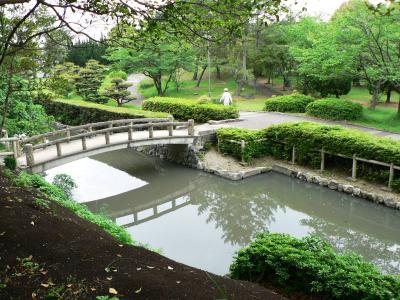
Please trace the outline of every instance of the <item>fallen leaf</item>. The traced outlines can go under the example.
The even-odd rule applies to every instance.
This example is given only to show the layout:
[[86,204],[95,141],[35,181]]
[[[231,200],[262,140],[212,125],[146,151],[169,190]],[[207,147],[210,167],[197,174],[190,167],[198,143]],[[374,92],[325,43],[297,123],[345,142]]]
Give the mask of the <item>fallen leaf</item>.
[[96,291],[96,288],[90,288],[91,291]]
[[37,295],[37,294],[33,292],[31,296],[32,296],[32,299],[35,299]]
[[180,284],[182,282],[180,281],[176,281],[177,284]]
[[142,289],[142,287],[139,288],[139,289],[135,291],[136,294],[140,293]]
[[34,256],[30,255],[26,258],[27,261],[31,261],[33,257]]
[[49,272],[45,270],[43,271],[41,271],[42,276],[43,275],[45,275]]
[[118,257],[122,257],[122,255],[121,254],[117,254]]
[[147,268],[152,269],[154,269],[156,267],[148,266],[147,267]]
[[72,284],[67,284],[68,289],[69,288],[72,287]]
[[106,277],[107,280],[112,280],[112,277]]
[[143,268],[138,267],[136,270],[139,271]]
[[0,233],[0,236],[2,236],[7,232],[3,231],[5,232]]
[[32,221],[29,223],[33,226],[34,226],[34,222]]
[[113,288],[109,288],[109,292],[110,294],[114,294],[117,295],[118,294],[117,290]]
[[121,247],[125,246],[122,244],[117,245],[120,247]]
[[46,288],[47,288],[51,285],[49,284],[45,284],[43,283],[40,285]]
[[173,270],[173,267],[168,266],[168,270]]

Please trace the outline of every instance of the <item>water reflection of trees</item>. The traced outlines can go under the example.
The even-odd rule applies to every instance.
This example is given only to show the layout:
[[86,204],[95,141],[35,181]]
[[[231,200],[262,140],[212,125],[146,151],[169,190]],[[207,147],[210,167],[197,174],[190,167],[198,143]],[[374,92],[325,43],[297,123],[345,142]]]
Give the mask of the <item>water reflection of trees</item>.
[[204,185],[198,182],[198,187],[191,195],[192,203],[199,205],[198,214],[208,214],[207,223],[215,222],[217,228],[221,229],[224,232],[222,237],[225,242],[229,242],[233,245],[244,246],[248,244],[256,233],[268,230],[269,224],[275,221],[274,215],[278,209],[283,207],[271,198],[262,186],[250,188],[242,183],[237,183],[225,181],[223,185],[219,180],[205,180]]
[[373,236],[365,234],[361,232],[352,230],[348,228],[342,227],[337,224],[330,223],[318,218],[302,219],[301,224],[309,227],[313,230],[310,233],[318,236],[328,241],[337,249],[341,251],[352,251],[362,255],[367,260],[373,262],[382,270],[387,273],[397,274],[400,273],[400,245],[399,245],[392,241],[379,240]]

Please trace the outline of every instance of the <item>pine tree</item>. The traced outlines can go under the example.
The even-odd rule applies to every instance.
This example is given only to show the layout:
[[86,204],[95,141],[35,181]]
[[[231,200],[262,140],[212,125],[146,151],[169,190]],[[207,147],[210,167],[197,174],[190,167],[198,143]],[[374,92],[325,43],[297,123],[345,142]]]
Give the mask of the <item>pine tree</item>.
[[76,88],[78,95],[82,96],[83,100],[99,103],[105,103],[109,100],[102,95],[99,94],[99,89],[105,76],[104,73],[104,66],[99,63],[98,61],[94,60],[90,60],[86,63],[85,67],[80,70],[78,75],[76,79]]
[[135,97],[131,96],[129,91],[127,90],[132,84],[127,82],[120,78],[113,78],[111,81],[112,85],[106,89],[105,93],[104,91],[104,96],[108,97],[116,101],[119,107],[126,103],[135,99]]

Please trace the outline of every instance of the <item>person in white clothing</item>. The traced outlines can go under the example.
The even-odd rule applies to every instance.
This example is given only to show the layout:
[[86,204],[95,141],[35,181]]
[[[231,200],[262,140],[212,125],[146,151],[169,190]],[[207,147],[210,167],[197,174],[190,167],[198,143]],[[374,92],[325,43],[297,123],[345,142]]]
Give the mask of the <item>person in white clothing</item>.
[[229,106],[233,101],[232,102],[232,97],[227,88],[226,89],[225,87],[224,92],[220,100],[220,102],[222,102],[225,106]]

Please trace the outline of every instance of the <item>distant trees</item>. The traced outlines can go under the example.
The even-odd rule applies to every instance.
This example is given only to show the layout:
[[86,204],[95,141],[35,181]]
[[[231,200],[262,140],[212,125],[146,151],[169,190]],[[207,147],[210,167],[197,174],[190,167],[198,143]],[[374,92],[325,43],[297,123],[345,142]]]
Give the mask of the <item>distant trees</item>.
[[105,67],[95,60],[89,60],[85,65],[85,67],[80,69],[76,78],[75,84],[76,88],[77,94],[81,96],[84,100],[99,103],[105,103],[109,100],[104,96],[99,93],[99,89],[105,77]]
[[89,40],[79,41],[70,46],[67,53],[66,58],[67,61],[79,66],[84,67],[87,62],[92,59],[97,61],[103,64],[108,64],[107,58],[105,58],[107,46],[105,39],[103,39],[98,42],[97,41]]

